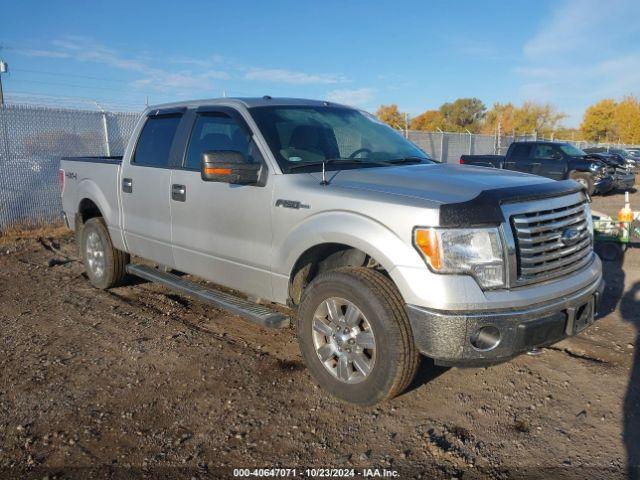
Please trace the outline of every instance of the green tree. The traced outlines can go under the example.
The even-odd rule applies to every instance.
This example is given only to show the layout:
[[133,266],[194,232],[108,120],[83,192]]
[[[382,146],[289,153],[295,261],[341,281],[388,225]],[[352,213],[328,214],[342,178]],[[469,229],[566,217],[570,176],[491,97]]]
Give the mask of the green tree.
[[399,130],[405,128],[405,113],[399,111],[397,104],[391,104],[389,105],[381,105],[376,112],[376,116],[377,116],[379,120],[387,124],[393,128]]
[[482,101],[476,98],[461,98],[450,103],[446,103],[441,106],[439,110],[444,120],[446,128],[455,131],[464,131],[467,129],[473,132],[480,130],[481,122],[485,115],[486,108]]
[[444,129],[445,124],[444,119],[441,113],[437,110],[427,110],[421,114],[411,119],[410,126],[411,130],[435,131],[439,128]]
[[602,142],[616,139],[618,135],[615,116],[618,105],[616,101],[612,99],[604,99],[588,107],[585,112],[583,118],[580,128],[582,133],[587,140]]

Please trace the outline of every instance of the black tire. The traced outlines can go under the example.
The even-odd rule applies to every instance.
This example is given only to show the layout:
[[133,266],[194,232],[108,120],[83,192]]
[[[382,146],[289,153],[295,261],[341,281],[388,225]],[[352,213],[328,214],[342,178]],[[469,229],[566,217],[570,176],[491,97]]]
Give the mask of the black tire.
[[[379,272],[361,267],[347,267],[322,274],[315,278],[304,291],[298,310],[297,321],[298,340],[303,358],[312,375],[322,388],[345,401],[362,405],[371,405],[395,397],[404,391],[412,381],[418,368],[420,356],[415,346],[410,325],[401,295],[391,280]],[[375,338],[375,360],[369,374],[355,384],[346,383],[333,375],[320,359],[314,343],[313,324],[316,309],[327,299],[334,297],[344,299],[357,307],[370,326]]]
[[591,174],[582,172],[570,172],[569,178],[582,184],[586,189],[589,196],[593,195],[595,189],[593,176]]
[[622,257],[624,252],[624,247],[618,243],[613,241],[604,241],[600,242],[595,242],[595,250],[599,257],[604,261],[612,262],[616,261]]
[[[115,249],[112,243],[106,226],[102,217],[94,217],[85,222],[81,230],[81,245],[79,246],[86,273],[92,285],[101,289],[106,289],[117,286],[122,285],[126,278],[126,265],[130,262],[130,257],[128,253]],[[90,267],[88,242],[92,235],[97,235],[102,245],[102,249],[104,257],[103,267],[100,271]]]

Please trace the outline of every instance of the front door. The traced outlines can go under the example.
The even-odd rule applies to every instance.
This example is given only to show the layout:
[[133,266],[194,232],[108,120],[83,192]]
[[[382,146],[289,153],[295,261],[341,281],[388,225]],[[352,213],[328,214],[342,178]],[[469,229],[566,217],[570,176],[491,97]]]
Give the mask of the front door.
[[[268,298],[272,297],[270,264],[271,250],[271,211],[273,182],[268,178],[265,163],[246,125],[238,115],[230,114],[229,109],[210,109],[196,113],[182,169],[173,170],[172,189],[176,193],[171,200],[172,218],[173,253],[177,270],[190,273],[254,296]],[[200,165],[203,151],[239,151],[249,163],[260,162],[263,166],[261,185],[239,185],[201,180]]]
[[532,162],[533,168],[531,173],[553,179],[560,180],[565,177],[566,164],[567,162],[563,160],[563,154],[555,145],[549,144],[540,144],[535,146]]
[[123,163],[121,182],[123,223],[125,241],[129,252],[154,261],[163,265],[173,266],[173,255],[171,243],[171,208],[169,195],[171,178],[170,153],[176,131],[182,117],[181,113],[174,113],[149,116],[142,129],[135,150],[129,163]]

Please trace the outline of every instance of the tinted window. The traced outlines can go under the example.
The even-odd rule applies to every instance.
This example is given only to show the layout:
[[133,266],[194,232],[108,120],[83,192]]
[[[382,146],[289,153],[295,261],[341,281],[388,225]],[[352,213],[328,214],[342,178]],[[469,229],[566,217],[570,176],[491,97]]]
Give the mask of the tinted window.
[[143,128],[138,141],[135,152],[133,162],[138,165],[160,167],[167,167],[169,163],[169,156],[170,150],[181,116],[165,116],[161,117],[152,117],[148,118]]
[[552,145],[537,145],[534,154],[534,158],[547,159],[554,159],[560,157],[561,159],[561,156],[557,149]]
[[245,131],[236,121],[225,114],[219,114],[204,114],[198,116],[191,135],[188,149],[186,167],[192,169],[200,169],[201,156],[203,152],[212,151],[236,151],[241,153],[249,164],[254,162],[254,149],[250,137]]
[[387,166],[390,162],[410,158],[430,163],[427,154],[383,123],[371,116],[355,109],[329,106],[276,106],[272,107],[253,107],[251,113],[273,154],[284,171],[288,172],[291,167],[295,168],[294,173],[300,172],[299,167],[309,164],[309,171],[322,169],[321,162],[328,160],[359,160],[358,168]]
[[531,149],[531,145],[522,144],[518,144],[516,145],[515,145],[512,151],[512,156],[521,158],[522,157],[528,157],[530,153]]
[[560,149],[566,154],[570,156],[581,157],[581,156],[585,156],[587,154],[585,152],[575,147],[570,144],[564,144],[559,146]]

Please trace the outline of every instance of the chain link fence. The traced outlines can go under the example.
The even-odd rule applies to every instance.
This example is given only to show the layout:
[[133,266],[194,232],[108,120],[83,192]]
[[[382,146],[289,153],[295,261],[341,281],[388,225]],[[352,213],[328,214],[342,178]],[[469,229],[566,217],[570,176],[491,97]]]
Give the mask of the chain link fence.
[[[66,156],[97,156],[122,155],[140,114],[136,113],[95,111],[26,105],[0,105],[0,231],[12,225],[43,225],[61,219],[61,201],[57,174],[61,157]],[[504,154],[512,142],[538,139],[537,135],[516,136],[437,132],[409,131],[404,133],[409,139],[435,159],[447,163],[458,163],[462,154]],[[583,141],[569,141],[580,148],[596,145]]]
[[538,140],[564,142],[569,143],[581,149],[598,146],[608,148],[625,148],[629,146],[622,144],[601,144],[593,142],[546,138],[541,137],[534,133],[526,135],[501,135],[446,132],[409,131],[402,131],[403,135],[427,153],[434,159],[446,163],[459,163],[461,155],[504,155],[513,142]]
[[0,230],[13,225],[38,225],[50,223],[60,219],[62,209],[58,177],[60,159],[65,156],[83,156],[122,155],[139,114],[63,109],[23,105],[0,105]]

